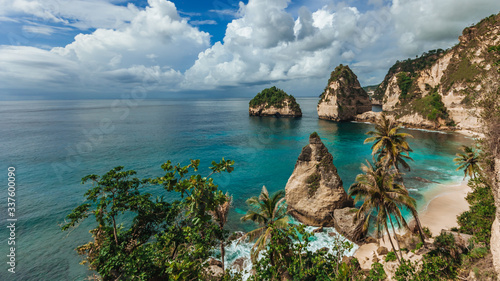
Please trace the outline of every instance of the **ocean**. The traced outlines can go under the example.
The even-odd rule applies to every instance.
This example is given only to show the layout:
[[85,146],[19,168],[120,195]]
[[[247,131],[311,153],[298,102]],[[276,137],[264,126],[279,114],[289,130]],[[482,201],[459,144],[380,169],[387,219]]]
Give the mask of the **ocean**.
[[[232,231],[249,231],[255,226],[250,222],[242,223],[239,219],[246,211],[245,199],[258,194],[264,184],[271,193],[284,188],[303,146],[308,143],[308,136],[316,130],[334,158],[333,162],[347,190],[360,172],[360,164],[371,158],[370,144],[363,144],[367,132],[374,128],[371,124],[348,122],[337,123],[318,119],[316,111],[317,98],[297,98],[303,112],[303,118],[248,117],[248,99],[198,100],[75,100],[53,101],[3,101],[0,110],[0,179],[4,187],[0,194],[0,218],[2,225],[0,235],[0,280],[83,280],[89,273],[74,250],[75,247],[90,241],[91,221],[85,222],[71,232],[61,232],[60,225],[71,210],[83,202],[83,194],[90,186],[81,184],[81,178],[89,174],[102,174],[119,165],[137,171],[137,177],[154,177],[162,174],[161,164],[169,160],[187,165],[190,159],[201,159],[200,174],[208,174],[211,161],[219,161],[222,157],[236,161],[234,173],[215,176],[215,181],[223,191],[229,192],[235,198],[227,226]],[[422,193],[430,189],[443,189],[446,183],[459,182],[464,174],[458,170],[452,161],[461,144],[471,144],[473,140],[458,134],[403,129],[414,136],[409,142],[414,151],[410,156],[415,160],[410,163],[412,170],[405,175],[405,182],[421,208],[426,206]],[[15,167],[16,196],[15,217],[16,274],[7,273],[9,252],[7,223],[8,167]],[[418,178],[434,182],[427,183]]]

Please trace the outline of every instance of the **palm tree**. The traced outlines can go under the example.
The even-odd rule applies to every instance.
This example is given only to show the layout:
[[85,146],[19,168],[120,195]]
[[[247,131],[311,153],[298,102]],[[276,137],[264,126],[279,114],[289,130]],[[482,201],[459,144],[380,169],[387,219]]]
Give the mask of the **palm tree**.
[[[209,212],[212,217],[217,223],[222,234],[224,226],[225,225],[227,221],[227,217],[232,201],[232,196],[230,196],[226,192],[225,197],[226,197],[226,201],[222,204],[218,206],[215,210],[209,211]],[[225,238],[221,237],[220,244],[221,255],[222,269],[224,272],[224,264],[225,254],[224,239]]]
[[271,238],[271,231],[272,227],[281,228],[286,228],[288,225],[288,218],[286,214],[286,207],[284,203],[285,190],[280,190],[270,196],[265,186],[264,185],[259,196],[250,197],[246,202],[250,208],[246,215],[241,218],[242,221],[246,221],[250,220],[258,223],[260,227],[254,230],[249,232],[242,237],[240,241],[242,241],[248,237],[252,241],[256,239],[254,246],[252,247],[251,256],[253,261],[255,261],[259,253],[267,244],[267,243]]
[[411,168],[405,160],[413,160],[408,153],[413,151],[406,140],[409,137],[414,137],[410,134],[404,133],[400,133],[397,131],[401,128],[397,126],[392,118],[387,118],[383,112],[375,124],[375,131],[370,131],[366,134],[372,136],[364,140],[364,144],[368,143],[375,142],[371,148],[373,157],[378,154],[377,161],[380,161],[385,167],[394,167],[399,174],[399,165],[408,170]]
[[[374,212],[378,213],[375,219],[375,234],[378,239],[385,230],[389,233],[389,223],[395,234],[395,226],[407,228],[409,227],[401,212],[404,207],[409,210],[418,222],[418,215],[416,211],[416,201],[411,197],[406,189],[403,185],[396,183],[394,179],[395,175],[388,172],[386,168],[380,164],[375,167],[367,161],[367,165],[362,164],[361,168],[364,174],[360,174],[356,177],[356,181],[349,189],[349,195],[355,197],[355,203],[363,201],[362,205],[356,213],[355,220],[359,219],[365,215],[364,230],[367,230],[371,221],[369,216]],[[395,253],[397,252],[392,240],[391,235],[388,234],[389,240]],[[421,240],[424,241],[423,234],[418,223]],[[396,255],[400,262],[400,257]],[[399,246],[399,244],[396,236],[396,240]]]
[[468,175],[472,178],[476,178],[476,173],[480,172],[479,162],[479,158],[473,148],[463,145],[462,145],[461,149],[464,153],[457,153],[456,156],[457,156],[454,160],[455,163],[456,161],[456,165],[461,165],[455,170],[459,171],[457,170],[463,169],[464,171],[464,180],[467,175]]

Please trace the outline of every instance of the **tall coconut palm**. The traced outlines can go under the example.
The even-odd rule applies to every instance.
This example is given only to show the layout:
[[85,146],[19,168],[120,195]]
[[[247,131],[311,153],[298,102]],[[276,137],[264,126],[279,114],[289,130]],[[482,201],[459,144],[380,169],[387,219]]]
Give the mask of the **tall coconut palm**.
[[241,218],[242,221],[246,221],[250,220],[258,223],[260,227],[254,230],[249,232],[240,239],[243,240],[248,237],[251,241],[256,240],[251,252],[252,261],[255,261],[260,251],[264,249],[271,237],[271,227],[282,228],[286,228],[288,225],[288,218],[286,214],[286,207],[284,203],[285,190],[278,191],[271,196],[269,194],[265,186],[264,185],[259,196],[250,197],[246,202],[250,208],[246,215]]
[[459,171],[457,170],[463,169],[464,171],[464,180],[467,175],[468,175],[472,178],[476,178],[476,174],[480,172],[479,162],[479,158],[473,148],[463,145],[462,145],[461,149],[464,153],[457,153],[456,156],[457,156],[454,160],[455,163],[456,161],[456,165],[461,165],[455,170]]
[[408,153],[413,151],[406,140],[409,137],[414,137],[410,134],[397,132],[401,128],[397,126],[392,118],[387,118],[383,112],[375,124],[375,131],[370,131],[366,134],[372,136],[364,140],[365,145],[367,143],[375,142],[372,146],[372,154],[373,156],[377,155],[377,161],[380,161],[385,167],[394,167],[399,174],[399,165],[410,171],[410,167],[406,161],[409,160],[413,160]]
[[[356,181],[349,189],[349,195],[355,197],[355,202],[363,202],[356,214],[355,219],[357,220],[364,215],[365,216],[364,229],[368,229],[371,220],[369,215],[375,212],[377,214],[374,222],[376,238],[380,238],[385,231],[389,232],[389,223],[395,234],[395,226],[407,228],[409,227],[401,212],[403,208],[409,209],[417,221],[418,217],[416,210],[416,200],[410,197],[408,192],[404,186],[395,182],[394,179],[395,175],[391,173],[382,165],[374,166],[367,161],[367,165],[362,164],[361,168],[364,174],[360,174],[356,177]],[[388,234],[389,240],[394,251],[396,254],[396,249],[393,242],[390,234]],[[423,235],[419,227],[420,236],[423,242]],[[400,257],[396,255],[400,262]]]
[[[218,206],[215,210],[210,211],[210,214],[214,220],[215,220],[219,227],[222,234],[225,225],[227,221],[227,217],[232,201],[232,196],[230,196],[226,192],[225,197],[226,197],[226,201],[222,204]],[[223,272],[225,270],[224,266],[225,252],[224,242],[225,242],[223,237],[221,237],[220,245],[221,255],[222,268]]]

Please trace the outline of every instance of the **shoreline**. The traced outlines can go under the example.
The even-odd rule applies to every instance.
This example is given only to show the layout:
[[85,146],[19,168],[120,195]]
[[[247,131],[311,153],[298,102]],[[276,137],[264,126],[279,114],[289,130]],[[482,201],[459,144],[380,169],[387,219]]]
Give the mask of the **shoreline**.
[[467,184],[468,180],[463,180],[458,183],[443,184],[440,188],[428,191],[423,194],[427,204],[423,209],[419,210],[419,216],[422,226],[425,226],[429,228],[433,235],[439,235],[442,229],[449,229],[453,227],[458,227],[457,221],[457,216],[465,211],[469,209],[469,205],[465,198],[471,189]]
[[[473,131],[475,130],[460,128],[456,128],[444,126],[437,126],[426,125],[414,123],[403,122],[396,120],[397,125],[403,128],[408,129],[420,130],[432,132],[443,133],[457,133],[473,139],[480,139],[485,137],[484,133]],[[367,112],[354,116],[354,118],[351,122],[365,123],[370,124],[375,124],[376,119],[380,112],[368,111]],[[390,117],[394,115],[389,114]]]

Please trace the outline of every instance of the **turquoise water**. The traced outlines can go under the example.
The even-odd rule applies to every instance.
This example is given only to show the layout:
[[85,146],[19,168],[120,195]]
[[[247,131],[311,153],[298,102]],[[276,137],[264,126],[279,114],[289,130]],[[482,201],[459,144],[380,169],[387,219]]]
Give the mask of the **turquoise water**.
[[[333,156],[333,160],[346,189],[352,184],[362,162],[371,157],[370,145],[363,145],[365,133],[373,128],[371,124],[353,123],[337,123],[317,119],[316,110],[317,98],[298,99],[304,115],[297,119],[248,117],[248,99],[198,101],[134,100],[62,101],[43,101],[3,102],[0,108],[0,141],[1,157],[0,178],[6,189],[0,193],[0,202],[6,202],[7,168],[12,165],[16,168],[17,202],[16,247],[17,262],[15,276],[7,273],[7,229],[2,227],[0,241],[0,280],[82,280],[88,273],[73,248],[90,240],[90,225],[85,223],[69,234],[60,231],[59,225],[73,208],[82,203],[84,193],[90,186],[80,185],[80,179],[87,174],[101,174],[118,165],[137,171],[140,177],[158,176],[162,173],[160,165],[167,160],[188,164],[190,159],[201,159],[201,173],[207,174],[211,161],[223,158],[235,160],[235,172],[215,178],[222,191],[228,191],[234,196],[234,207],[227,226],[232,230],[250,230],[254,225],[239,222],[242,213],[246,211],[244,200],[259,193],[263,184],[272,192],[284,188],[303,146],[307,144],[309,134],[317,131]],[[406,130],[416,137],[409,142],[414,150],[411,172],[406,175],[406,183],[421,205],[425,204],[420,194],[427,189],[442,187],[414,180],[414,176],[442,183],[461,180],[461,172],[456,172],[452,160],[460,145],[473,142],[461,135],[413,130]],[[2,203],[0,209],[2,225],[6,222],[6,203]]]

